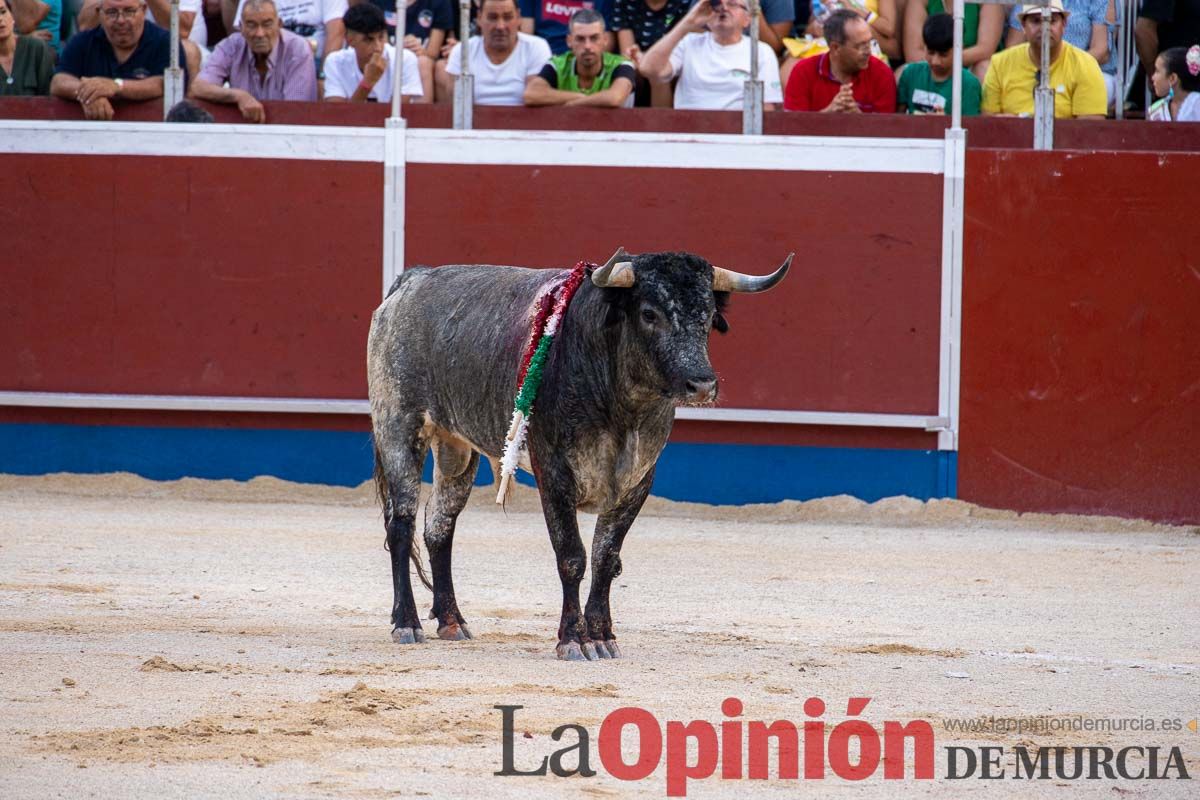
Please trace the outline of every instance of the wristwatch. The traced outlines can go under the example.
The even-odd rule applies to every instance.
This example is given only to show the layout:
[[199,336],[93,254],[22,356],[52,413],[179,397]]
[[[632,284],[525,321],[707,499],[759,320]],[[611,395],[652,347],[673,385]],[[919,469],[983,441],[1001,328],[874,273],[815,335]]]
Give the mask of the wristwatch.
[[113,79],[113,81],[116,87],[116,94],[120,94],[122,91],[125,83],[123,79],[118,77]]

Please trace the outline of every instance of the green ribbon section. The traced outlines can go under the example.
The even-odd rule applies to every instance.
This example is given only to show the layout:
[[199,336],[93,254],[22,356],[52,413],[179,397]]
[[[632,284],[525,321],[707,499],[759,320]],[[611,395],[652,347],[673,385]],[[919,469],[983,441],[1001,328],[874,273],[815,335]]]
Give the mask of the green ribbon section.
[[526,417],[530,417],[533,404],[542,380],[545,363],[554,335],[544,335],[539,342],[538,346],[532,358],[524,380],[518,392],[515,402],[515,407]]

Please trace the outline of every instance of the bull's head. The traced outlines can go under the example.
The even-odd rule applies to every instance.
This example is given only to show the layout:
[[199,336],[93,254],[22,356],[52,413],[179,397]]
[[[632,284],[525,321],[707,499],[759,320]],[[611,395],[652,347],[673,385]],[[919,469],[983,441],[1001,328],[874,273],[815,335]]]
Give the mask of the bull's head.
[[729,329],[722,313],[731,292],[762,292],[781,282],[791,264],[792,254],[769,276],[752,276],[713,266],[698,256],[686,253],[655,253],[632,257],[620,247],[604,266],[592,272],[592,282],[607,291],[610,306],[608,324],[624,324],[629,335],[626,340],[636,351],[631,359],[634,380],[686,405],[707,405],[716,401],[719,386],[708,355],[708,332],[713,328],[722,333]]

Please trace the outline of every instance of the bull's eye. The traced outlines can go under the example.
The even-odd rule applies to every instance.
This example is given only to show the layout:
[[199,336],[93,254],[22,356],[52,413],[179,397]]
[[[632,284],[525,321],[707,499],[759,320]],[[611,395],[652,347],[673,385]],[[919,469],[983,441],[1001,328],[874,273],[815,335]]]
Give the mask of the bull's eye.
[[641,312],[641,317],[644,322],[649,325],[655,324],[659,318],[657,312],[649,308],[643,308]]

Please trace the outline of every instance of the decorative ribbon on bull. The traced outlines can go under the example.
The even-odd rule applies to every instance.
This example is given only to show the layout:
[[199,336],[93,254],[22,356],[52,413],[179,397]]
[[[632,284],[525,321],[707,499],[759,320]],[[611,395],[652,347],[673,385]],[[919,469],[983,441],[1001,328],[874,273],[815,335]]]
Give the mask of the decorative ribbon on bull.
[[518,390],[514,403],[514,411],[501,464],[501,479],[496,502],[502,504],[510,480],[516,469],[526,438],[529,421],[541,382],[548,353],[570,302],[590,268],[598,266],[589,262],[579,261],[562,281],[550,285],[537,299],[529,342],[523,356],[518,376]]
[[[630,255],[621,246],[602,267],[581,260],[560,282],[551,284],[535,300],[531,334],[520,366],[514,412],[501,462],[501,479],[496,502],[502,504],[511,478],[515,471],[526,439],[528,426],[550,348],[570,302],[589,270],[593,268],[592,282],[601,288],[627,288],[633,286],[636,279]],[[753,276],[714,266],[712,289],[718,292],[755,293],[769,289],[785,277],[794,256],[791,252],[777,271],[765,276]]]

